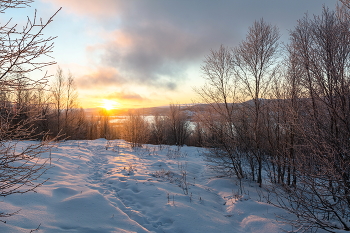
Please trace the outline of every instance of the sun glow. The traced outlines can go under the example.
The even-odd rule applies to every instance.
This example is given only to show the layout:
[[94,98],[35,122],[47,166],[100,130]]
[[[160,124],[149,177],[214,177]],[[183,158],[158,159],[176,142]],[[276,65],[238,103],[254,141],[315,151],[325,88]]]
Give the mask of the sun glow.
[[121,105],[117,102],[112,100],[104,99],[102,101],[102,105],[101,107],[107,110],[110,110],[118,108],[119,105]]

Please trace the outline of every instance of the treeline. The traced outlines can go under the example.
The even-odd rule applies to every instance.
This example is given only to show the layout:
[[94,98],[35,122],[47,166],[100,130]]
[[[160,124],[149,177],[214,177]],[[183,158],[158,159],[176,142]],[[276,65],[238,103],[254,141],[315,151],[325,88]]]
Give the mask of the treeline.
[[161,145],[162,144],[175,145],[179,146],[188,145],[198,145],[193,134],[194,129],[190,114],[182,109],[180,105],[171,104],[169,107],[168,113],[164,115],[155,114],[151,116],[146,117],[141,114],[143,112],[130,113],[120,128],[121,138],[131,142],[132,146],[140,146],[145,143]]
[[[0,82],[0,119],[2,124],[14,129],[20,126],[24,128],[32,129],[27,138],[40,140],[53,139],[58,140],[95,139],[99,138],[114,139],[124,139],[130,142],[132,146],[140,146],[145,143],[178,145],[193,144],[191,135],[192,130],[190,126],[190,116],[186,112],[181,109],[180,105],[170,105],[167,113],[161,115],[157,114],[153,115],[150,120],[140,111],[131,110],[125,115],[125,119],[118,122],[116,122],[109,111],[101,109],[93,113],[87,114],[84,109],[79,108],[78,95],[75,87],[73,74],[69,73],[65,73],[61,68],[58,68],[52,83],[43,83],[30,81],[26,82],[27,79],[14,76],[8,76],[5,82]],[[14,139],[22,139],[21,135],[8,134],[9,138]]]
[[[20,127],[21,129],[30,128],[30,133],[26,135],[27,138],[43,140],[55,138],[57,139],[64,138],[70,138],[74,139],[85,138],[86,124],[84,114],[84,110],[77,108],[77,94],[74,85],[74,80],[71,74],[65,76],[62,69],[58,68],[54,82],[49,84],[47,79],[43,79],[44,82],[37,81],[23,77],[22,73],[5,76],[0,83],[0,120],[1,126],[15,129]],[[22,135],[11,135],[12,139],[21,139]]]

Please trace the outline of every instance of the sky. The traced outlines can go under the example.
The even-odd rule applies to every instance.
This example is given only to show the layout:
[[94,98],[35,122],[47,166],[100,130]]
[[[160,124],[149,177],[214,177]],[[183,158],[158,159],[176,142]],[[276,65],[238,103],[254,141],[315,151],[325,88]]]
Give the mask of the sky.
[[[75,79],[80,105],[85,108],[99,107],[106,100],[115,101],[117,108],[138,108],[156,106],[165,106],[171,104],[188,104],[199,101],[193,88],[202,86],[204,82],[200,68],[206,55],[212,50],[216,50],[222,45],[230,47],[236,46],[244,39],[249,27],[256,20],[263,18],[267,22],[278,27],[281,34],[281,43],[288,43],[288,33],[306,13],[310,15],[321,13],[323,5],[334,10],[337,0],[178,0],[42,0],[36,0],[29,8],[12,10],[0,17],[11,17],[15,20],[23,21],[27,15],[31,18],[37,8],[37,15],[46,20],[61,7],[63,7],[43,34],[49,36],[57,36],[52,56],[65,73],[71,72]],[[57,65],[46,68],[50,74],[55,75]]]

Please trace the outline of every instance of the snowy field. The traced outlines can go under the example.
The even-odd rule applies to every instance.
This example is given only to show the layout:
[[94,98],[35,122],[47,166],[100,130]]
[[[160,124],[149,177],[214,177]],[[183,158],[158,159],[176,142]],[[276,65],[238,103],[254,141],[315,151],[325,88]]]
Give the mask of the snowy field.
[[37,188],[37,193],[17,194],[1,199],[1,212],[14,212],[22,209],[17,215],[5,219],[7,223],[0,223],[0,232],[29,232],[34,229],[38,228],[37,232],[80,232],[84,233],[99,232],[170,232],[199,232],[251,232],[268,233],[281,232],[289,227],[276,221],[276,214],[285,215],[283,211],[263,202],[258,187],[253,183],[245,182],[244,189],[240,189],[237,181],[231,178],[221,178],[208,169],[201,153],[202,148],[188,147],[163,146],[145,145],[141,148],[133,149],[124,141],[120,140],[108,141],[104,139],[89,141],[70,141],[59,143],[52,151],[52,167],[42,178],[51,178],[42,187]]

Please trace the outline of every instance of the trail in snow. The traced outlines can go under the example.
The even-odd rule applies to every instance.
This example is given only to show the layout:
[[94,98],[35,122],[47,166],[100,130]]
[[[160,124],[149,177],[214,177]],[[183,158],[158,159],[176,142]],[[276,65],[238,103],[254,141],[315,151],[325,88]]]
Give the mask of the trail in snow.
[[[93,187],[97,188],[113,205],[120,209],[141,226],[152,232],[192,232],[217,231],[224,232],[229,229],[237,232],[241,230],[236,221],[231,219],[232,214],[227,212],[225,204],[232,199],[232,192],[237,186],[229,180],[224,181],[217,179],[209,180],[215,175],[207,169],[203,160],[199,155],[197,148],[178,148],[165,146],[161,149],[157,146],[148,145],[144,148],[138,148],[132,149],[125,143],[118,141],[106,148],[93,146],[91,150],[94,155],[89,163]],[[220,188],[229,185],[230,193],[225,196],[221,196],[216,188]],[[186,185],[182,176],[182,172],[186,172]],[[171,172],[170,178],[167,174]]]
[[27,232],[40,226],[38,232],[171,232],[281,232],[281,227],[286,227],[275,222],[275,213],[284,213],[279,210],[267,204],[258,201],[255,184],[246,183],[246,187],[243,195],[238,195],[238,187],[235,180],[231,178],[219,178],[207,168],[200,153],[202,149],[193,147],[178,148],[173,146],[165,146],[145,145],[141,148],[132,149],[125,141],[119,140],[109,141],[101,139],[90,141],[69,141],[59,144],[52,154],[54,167],[44,176],[52,178],[35,193],[10,196],[4,199],[1,205],[3,211],[15,211],[22,208],[21,213],[8,219],[8,224],[0,224],[0,232]]

